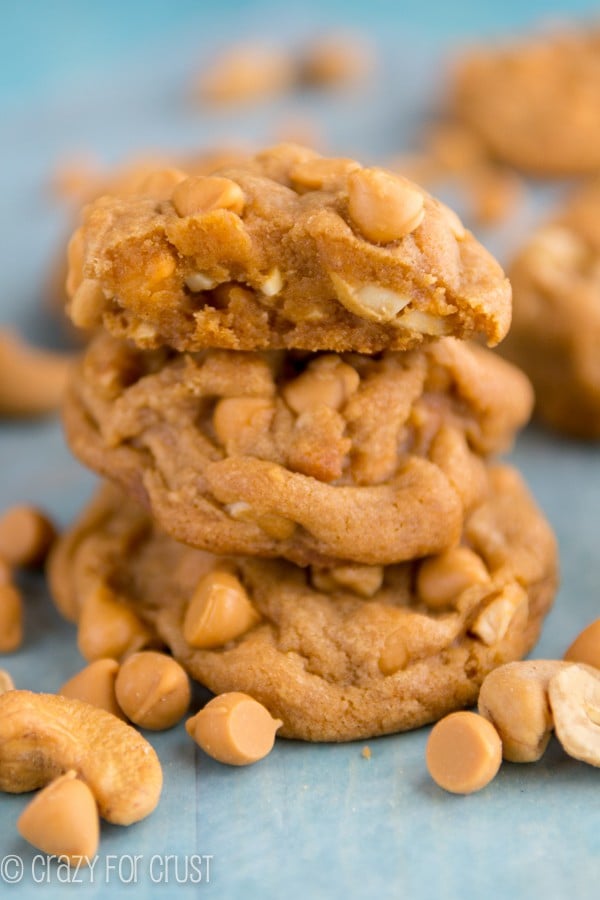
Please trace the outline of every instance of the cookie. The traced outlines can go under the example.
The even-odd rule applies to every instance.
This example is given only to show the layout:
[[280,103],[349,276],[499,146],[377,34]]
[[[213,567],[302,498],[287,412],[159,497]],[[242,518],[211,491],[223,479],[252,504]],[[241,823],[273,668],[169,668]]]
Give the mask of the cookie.
[[297,145],[280,145],[211,176],[186,176],[173,170],[156,174],[155,187],[144,196],[105,196],[88,206],[69,247],[69,312],[76,326],[104,328],[145,348],[169,347],[192,352],[208,347],[242,350],[294,348],[374,353],[386,349],[406,350],[434,337],[483,335],[490,345],[501,341],[509,328],[511,306],[510,286],[497,262],[463,227],[454,213],[410,181],[385,170],[365,168],[350,159],[328,159]]
[[365,564],[388,564],[439,551],[458,541],[465,512],[479,499],[486,486],[483,458],[507,448],[530,414],[532,396],[529,383],[522,373],[488,350],[449,337],[406,353],[389,352],[377,356],[209,350],[193,354],[139,350],[107,334],[96,336],[71,381],[64,413],[68,441],[75,455],[93,469],[119,482],[175,538],[211,552],[284,557],[302,565],[348,559]]
[[[249,154],[240,150],[221,148],[213,148],[182,157],[160,157],[148,154],[131,160],[104,172],[91,169],[75,175],[76,189],[68,192],[64,199],[74,200],[78,207],[96,200],[106,194],[122,196],[145,196],[149,188],[154,192],[160,189],[160,182],[170,176],[163,173],[183,167],[191,175],[207,175],[224,166],[236,163]],[[69,237],[65,235],[60,247],[60,252],[53,264],[46,293],[49,307],[63,317],[67,298],[66,285],[68,274],[68,263],[64,249]],[[69,167],[61,177],[69,183]],[[69,236],[75,226],[75,221],[69,230]],[[157,170],[162,174],[159,180],[156,176]]]
[[576,437],[593,440],[600,440],[600,302],[600,181],[595,179],[572,196],[563,212],[552,221],[538,228],[518,254],[510,268],[514,294],[514,319],[510,334],[501,352],[522,367],[531,378],[535,391],[537,417],[557,430]]
[[600,92],[600,30],[589,28],[585,30],[540,35],[504,46],[486,47],[466,54],[457,64],[451,89],[453,112],[478,135],[496,158],[534,175],[560,176],[590,173],[600,169],[600,120],[598,116],[598,96]]
[[[468,515],[462,536],[463,546],[438,559],[418,560],[390,567],[299,568],[287,561],[244,558],[218,558],[171,540],[113,486],[104,488],[76,526],[59,540],[48,567],[54,599],[64,614],[75,620],[89,592],[103,586],[150,624],[192,676],[214,692],[243,691],[252,695],[283,721],[282,736],[313,741],[348,741],[417,727],[475,702],[482,679],[492,668],[525,655],[534,644],[556,588],[556,545],[552,532],[515,471],[507,467],[490,468],[488,497]],[[240,590],[255,612],[250,628],[223,645],[201,650],[190,645],[184,636],[186,610],[199,585],[225,571],[239,580]]]

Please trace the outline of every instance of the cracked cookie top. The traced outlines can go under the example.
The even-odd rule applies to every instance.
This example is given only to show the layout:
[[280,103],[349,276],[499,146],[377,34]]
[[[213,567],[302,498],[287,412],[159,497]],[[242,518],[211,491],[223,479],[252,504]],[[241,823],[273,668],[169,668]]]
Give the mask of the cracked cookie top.
[[68,309],[75,324],[85,328],[101,326],[148,349],[166,345],[182,351],[195,351],[209,346],[240,350],[295,348],[373,353],[385,349],[405,350],[442,334],[463,337],[482,335],[490,345],[498,343],[509,329],[511,310],[510,286],[497,262],[464,228],[454,213],[411,181],[383,169],[365,168],[352,159],[326,158],[298,145],[279,145],[208,176],[191,176],[174,169],[154,173],[136,196],[104,196],[89,205],[69,245]]
[[[284,722],[281,735],[315,741],[350,740],[418,727],[455,709],[474,704],[483,677],[496,666],[524,655],[533,646],[556,589],[556,547],[553,535],[516,471],[503,466],[488,469],[489,489],[485,498],[467,515],[459,546],[442,554],[387,567],[375,566],[298,567],[281,560],[216,557],[172,540],[113,486],[105,486],[77,523],[55,546],[48,570],[55,602],[66,617],[91,623],[99,590],[106,604],[124,604],[155,630],[193,677],[217,693],[234,690],[251,694]],[[246,616],[227,616],[236,603],[243,605]],[[211,616],[197,615],[208,596]]]
[[377,355],[207,350],[185,355],[171,350],[144,351],[102,332],[93,339],[79,368],[74,372],[65,407],[66,434],[73,451],[85,464],[118,481],[150,511],[164,529],[178,539],[213,552],[285,557],[301,564],[342,558],[368,564],[390,563],[441,550],[458,541],[465,513],[486,490],[484,459],[509,447],[517,430],[527,421],[533,400],[530,385],[521,372],[485,348],[448,337],[406,353],[387,352]]

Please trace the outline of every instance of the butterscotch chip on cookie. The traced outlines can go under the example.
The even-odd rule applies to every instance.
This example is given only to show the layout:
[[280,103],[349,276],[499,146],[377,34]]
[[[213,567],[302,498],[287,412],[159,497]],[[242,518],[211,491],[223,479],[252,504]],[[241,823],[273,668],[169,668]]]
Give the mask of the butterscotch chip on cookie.
[[209,176],[191,176],[173,185],[169,195],[106,196],[89,205],[70,244],[69,313],[79,327],[100,326],[147,349],[167,345],[184,352],[213,347],[241,350],[288,348],[372,353],[387,349],[405,350],[442,335],[465,337],[480,334],[492,345],[504,338],[510,323],[510,286],[497,262],[462,226],[456,215],[412,182],[383,169],[365,168],[352,159],[327,159],[299,145],[280,145]]
[[[445,605],[427,603],[418,588],[420,567],[434,563],[435,557],[387,567],[345,566],[302,569],[286,561],[216,557],[170,539],[112,485],[104,488],[79,522],[61,538],[50,563],[51,586],[57,606],[74,619],[93,582],[107,586],[154,628],[191,675],[216,693],[240,691],[251,695],[283,722],[281,735],[315,741],[349,741],[416,727],[475,702],[482,679],[494,667],[524,655],[533,646],[556,587],[556,544],[549,527],[514,469],[498,467],[489,469],[489,494],[467,517],[462,537],[462,553],[455,556],[455,591],[449,594],[446,576],[439,577]],[[256,616],[236,638],[223,634],[222,645],[200,650],[184,637],[186,615],[200,585],[222,584],[226,572]],[[478,573],[463,563],[466,550],[479,562]],[[446,555],[442,568],[446,573],[453,560]]]
[[600,29],[592,28],[558,33],[545,33],[503,46],[485,47],[468,53],[458,62],[451,91],[454,111],[482,140],[496,158],[536,175],[555,176],[590,173],[600,169],[600,120],[598,116],[598,96],[600,92]]
[[512,328],[502,353],[522,367],[531,378],[535,391],[537,416],[555,429],[577,437],[596,440],[600,438],[600,368],[598,363],[600,347],[600,180],[595,180],[578,190],[560,215],[536,230],[514,260],[510,272],[514,293],[514,315]]
[[388,352],[378,356],[208,350],[194,354],[139,350],[126,342],[101,333],[93,340],[71,383],[65,411],[66,432],[73,452],[88,466],[119,482],[173,537],[212,552],[284,557],[300,564],[350,560],[365,564],[388,564],[439,551],[458,542],[465,514],[487,490],[483,459],[508,447],[530,413],[532,398],[529,382],[521,372],[488,350],[447,338],[407,353]]

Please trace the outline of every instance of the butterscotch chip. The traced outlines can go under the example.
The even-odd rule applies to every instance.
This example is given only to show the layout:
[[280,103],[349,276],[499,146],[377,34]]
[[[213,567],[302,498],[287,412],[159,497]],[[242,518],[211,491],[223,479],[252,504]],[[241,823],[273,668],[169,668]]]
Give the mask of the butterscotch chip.
[[212,176],[192,176],[177,183],[171,195],[171,201],[179,216],[184,217],[195,215],[201,215],[219,209],[228,209],[238,214],[242,212],[244,205],[244,195],[238,184],[230,179]]
[[428,739],[426,751],[427,768],[432,778],[439,786],[452,793],[469,794],[482,789],[494,778],[498,771],[502,760],[502,745],[499,735],[488,720],[471,712],[460,711],[453,713],[439,721],[434,727]]
[[228,572],[215,570],[204,576],[197,585],[186,612],[183,624],[183,633],[186,640],[192,647],[206,649],[222,646],[245,633],[260,620],[260,616],[250,602],[243,586],[237,577]]
[[115,686],[116,698],[121,708],[133,723],[143,728],[154,730],[163,730],[173,727],[185,714],[189,706],[191,695],[189,680],[183,668],[172,658],[163,653],[152,651],[142,651],[129,656],[120,667],[116,679]]
[[382,586],[384,575],[384,568],[380,566],[363,566],[355,565],[342,565],[320,570],[313,567],[311,580],[314,587],[321,591],[333,593],[339,590],[348,589],[357,594],[364,597],[372,597]]
[[[61,538],[50,562],[51,585],[58,608],[76,616],[79,585],[91,577],[113,585],[120,599],[157,632],[191,676],[216,693],[239,691],[249,694],[283,722],[281,735],[316,741],[361,739],[419,726],[475,702],[482,680],[492,668],[525,655],[534,643],[556,587],[556,546],[552,534],[514,469],[494,468],[487,471],[488,491],[467,517],[461,541],[485,563],[490,582],[468,584],[450,608],[434,611],[424,604],[415,589],[419,560],[375,569],[379,585],[366,593],[369,571],[339,580],[339,569],[303,568],[284,561],[247,557],[219,558],[172,540],[112,485],[105,486],[79,524]],[[185,613],[201,579],[225,568],[238,579],[261,622],[214,650],[191,647],[184,635]],[[502,595],[509,596],[517,587],[526,593],[527,605],[490,644],[471,631],[472,622]]]
[[276,732],[282,725],[281,720],[273,718],[264,706],[246,694],[239,692],[229,692],[214,698],[198,713],[186,723],[186,730],[205,752],[220,762],[232,765],[246,765],[254,763],[265,757],[273,748]]
[[27,505],[18,505],[7,510],[0,516],[0,557],[5,562],[15,567],[26,566],[35,566],[43,563],[56,536],[56,531],[52,522],[42,511],[35,507]]
[[482,336],[493,345],[505,336],[510,320],[510,286],[498,264],[470,234],[453,226],[442,204],[411,182],[379,168],[364,169],[353,160],[330,160],[298,145],[281,145],[203,178],[190,178],[177,184],[170,201],[148,195],[104,196],[87,207],[75,239],[78,259],[72,259],[69,283],[71,317],[80,321],[79,283],[98,285],[90,310],[86,306],[86,321],[99,320],[108,330],[150,349],[165,345],[189,352],[211,347],[250,350],[272,348],[373,352],[385,349],[403,350],[421,344],[433,335]]
[[579,663],[583,663],[594,667],[600,669],[600,619],[593,622],[581,631],[565,652],[563,658],[568,661]]
[[408,182],[382,170],[372,169],[357,169],[348,176],[348,191],[349,213],[351,218],[366,237],[374,242],[388,243],[396,241],[415,230],[424,219],[424,200],[422,192]]
[[456,113],[478,135],[497,158],[537,175],[564,175],[594,172],[600,167],[600,125],[597,115],[597,98],[600,87],[600,34],[597,28],[591,27],[537,35],[499,47],[483,47],[466,54],[458,63],[451,92]]
[[116,678],[119,670],[119,664],[115,659],[107,657],[95,660],[78,672],[62,685],[58,692],[61,696],[72,697],[103,709],[120,718],[126,718],[116,698],[115,687]]
[[573,194],[561,212],[534,232],[513,261],[510,271],[514,292],[514,317],[510,335],[501,352],[522,367],[532,380],[535,389],[537,417],[557,430],[583,439],[596,440],[600,439],[600,372],[598,368],[598,347],[600,340],[600,318],[597,301],[600,285],[600,180],[593,180]]
[[104,333],[93,340],[72,382],[65,412],[68,439],[75,454],[92,468],[115,479],[146,506],[171,536],[213,552],[285,557],[300,563],[332,564],[341,560],[370,565],[387,564],[439,552],[458,542],[465,512],[480,498],[486,484],[482,459],[507,448],[530,412],[531,390],[521,373],[484,349],[447,338],[407,354],[387,353],[375,358],[351,354],[296,355],[266,354],[211,350],[196,355],[141,351]]
[[72,770],[57,778],[41,790],[26,807],[17,821],[18,832],[32,845],[45,853],[68,859],[70,863],[89,864],[97,852],[100,827],[97,805],[89,786],[77,778],[76,771]]
[[334,158],[316,157],[302,160],[291,167],[289,174],[290,182],[299,193],[303,190],[329,190],[344,187],[349,176],[352,172],[361,169],[360,164],[354,160],[345,158]]

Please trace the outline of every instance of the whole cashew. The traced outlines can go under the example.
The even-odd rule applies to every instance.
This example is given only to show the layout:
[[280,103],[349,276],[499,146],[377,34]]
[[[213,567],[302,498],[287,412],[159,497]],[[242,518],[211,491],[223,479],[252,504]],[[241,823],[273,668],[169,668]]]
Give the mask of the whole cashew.
[[45,785],[61,774],[73,769],[92,790],[102,817],[115,824],[128,825],[143,818],[153,811],[158,802],[162,786],[162,770],[158,757],[149,743],[134,729],[107,712],[75,699],[56,695],[14,690],[0,695],[0,790],[12,793],[19,793],[36,789]]
[[549,699],[554,717],[556,734],[565,751],[571,756],[596,767],[600,767],[600,671],[585,665],[571,664],[554,676],[549,682]]
[[480,691],[478,706],[479,712],[494,724],[502,740],[504,758],[512,762],[533,762],[541,757],[548,743],[553,727],[553,718],[548,699],[548,685],[553,676],[570,665],[566,662],[551,660],[512,661],[495,669],[485,678]]

